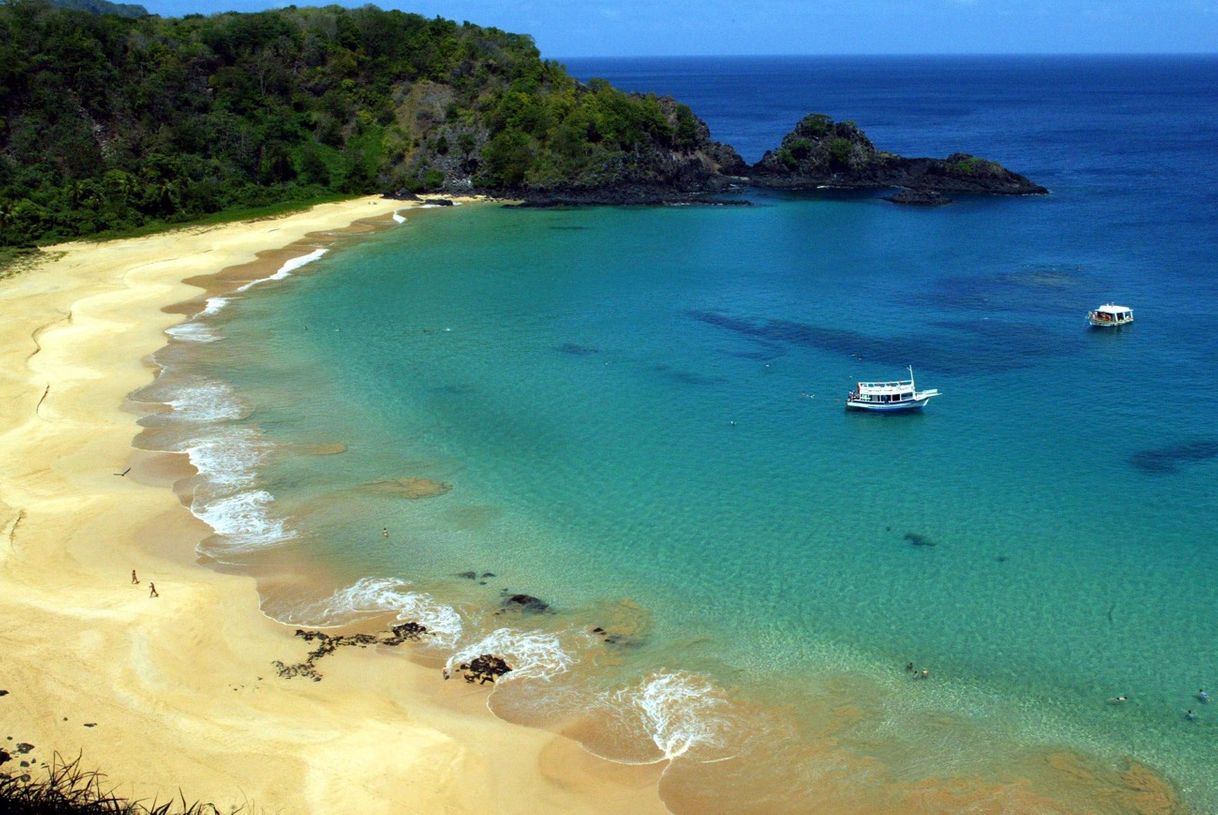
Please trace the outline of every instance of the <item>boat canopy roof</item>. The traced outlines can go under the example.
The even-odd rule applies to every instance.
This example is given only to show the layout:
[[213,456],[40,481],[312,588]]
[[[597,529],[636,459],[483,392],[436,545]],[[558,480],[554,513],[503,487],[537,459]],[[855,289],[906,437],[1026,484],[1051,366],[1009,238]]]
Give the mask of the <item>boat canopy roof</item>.
[[875,394],[873,395],[908,393],[914,389],[914,383],[912,379],[910,380],[902,380],[882,382],[857,382],[857,389],[860,394]]
[[1095,311],[1100,313],[1121,314],[1126,313],[1132,310],[1128,307],[1109,303],[1099,306]]

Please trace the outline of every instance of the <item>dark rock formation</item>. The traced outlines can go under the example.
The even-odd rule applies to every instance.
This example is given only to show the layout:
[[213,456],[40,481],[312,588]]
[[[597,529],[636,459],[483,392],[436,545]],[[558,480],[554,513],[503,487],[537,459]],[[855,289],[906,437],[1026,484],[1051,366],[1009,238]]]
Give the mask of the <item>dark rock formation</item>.
[[318,641],[318,647],[309,652],[304,662],[288,665],[278,660],[271,662],[280,678],[305,677],[317,682],[322,680],[322,675],[316,670],[315,662],[343,647],[354,646],[365,647],[370,644],[378,644],[393,647],[408,641],[417,641],[430,633],[425,626],[412,621],[391,626],[389,635],[380,637],[370,634],[360,634],[337,636],[332,636],[320,631],[297,629],[294,635],[308,642]]
[[758,186],[787,189],[845,188],[850,189],[872,189],[899,187],[915,192],[960,193],[1017,195],[1047,193],[1046,189],[994,162],[962,153],[955,153],[945,159],[907,158],[878,150],[854,122],[836,122],[822,114],[810,114],[798,123],[793,131],[784,137],[779,148],[768,152],[749,171],[749,181]]
[[894,194],[885,196],[885,200],[899,204],[919,206],[939,206],[951,203],[952,199],[938,192],[932,191],[919,191],[903,189]]
[[503,605],[508,608],[516,607],[527,613],[543,613],[550,609],[549,605],[540,599],[526,594],[514,594],[504,600]]
[[460,663],[457,667],[457,672],[463,674],[466,682],[483,684],[487,682],[495,682],[497,678],[513,670],[503,659],[486,653],[466,663]]

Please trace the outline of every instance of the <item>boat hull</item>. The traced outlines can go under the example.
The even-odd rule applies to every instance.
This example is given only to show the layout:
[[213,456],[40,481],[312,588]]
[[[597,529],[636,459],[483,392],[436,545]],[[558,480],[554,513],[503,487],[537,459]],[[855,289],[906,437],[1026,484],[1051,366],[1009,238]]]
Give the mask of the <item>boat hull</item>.
[[921,409],[930,401],[930,397],[896,403],[869,403],[850,400],[846,401],[846,409],[863,410],[877,412],[904,412]]

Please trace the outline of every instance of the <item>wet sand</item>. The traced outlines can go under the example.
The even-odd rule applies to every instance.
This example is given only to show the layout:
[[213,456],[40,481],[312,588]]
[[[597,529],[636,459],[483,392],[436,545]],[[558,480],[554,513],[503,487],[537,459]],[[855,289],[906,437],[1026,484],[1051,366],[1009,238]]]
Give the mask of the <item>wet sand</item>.
[[[33,772],[56,753],[105,772],[118,794],[151,801],[177,797],[258,811],[313,812],[662,812],[655,768],[620,768],[591,757],[566,738],[498,720],[485,709],[488,689],[440,680],[436,671],[379,648],[346,649],[326,660],[323,682],[279,679],[269,661],[297,662],[307,649],[291,630],[261,615],[253,580],[199,566],[194,547],[210,530],[188,512],[170,486],[184,475],[181,458],[133,450],[137,413],[125,399],[155,376],[149,358],[190,308],[169,308],[207,294],[185,281],[225,271],[232,282],[254,279],[289,246],[310,237],[323,244],[362,218],[387,218],[410,203],[365,198],[315,207],[306,213],[102,243],[77,242],[50,248],[46,260],[0,285],[0,531],[0,690],[0,734],[32,744]],[[154,581],[160,597],[148,597]]]

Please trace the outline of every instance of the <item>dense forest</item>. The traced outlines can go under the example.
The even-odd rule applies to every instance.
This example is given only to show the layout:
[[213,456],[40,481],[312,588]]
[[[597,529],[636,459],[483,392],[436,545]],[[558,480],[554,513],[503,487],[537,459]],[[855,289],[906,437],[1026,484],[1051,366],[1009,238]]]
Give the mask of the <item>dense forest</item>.
[[622,93],[602,81],[580,84],[555,62],[542,60],[531,38],[480,26],[367,7],[290,8],[251,14],[190,15],[180,19],[96,13],[52,6],[45,0],[6,0],[0,4],[0,244],[16,245],[189,219],[230,208],[313,200],[332,194],[439,190],[496,192],[588,190],[623,184],[697,188],[719,171],[744,168],[732,148],[710,142],[706,128],[687,107],[666,98]]

